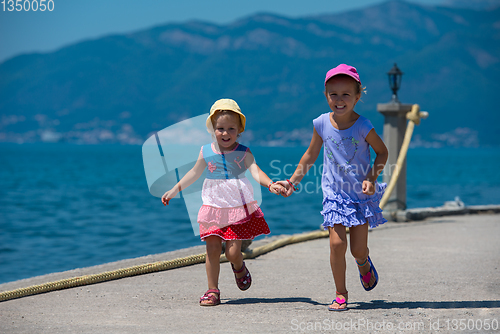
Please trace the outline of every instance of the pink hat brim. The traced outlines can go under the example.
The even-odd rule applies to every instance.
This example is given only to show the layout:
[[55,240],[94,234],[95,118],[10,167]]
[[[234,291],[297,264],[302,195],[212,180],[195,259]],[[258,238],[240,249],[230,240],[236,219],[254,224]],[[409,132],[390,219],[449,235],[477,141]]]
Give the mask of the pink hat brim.
[[359,75],[355,67],[349,65],[343,64],[341,64],[336,67],[331,69],[326,73],[325,82],[324,81],[325,87],[328,80],[337,75],[341,75],[341,74],[350,76],[351,77],[359,83],[361,84],[360,80]]

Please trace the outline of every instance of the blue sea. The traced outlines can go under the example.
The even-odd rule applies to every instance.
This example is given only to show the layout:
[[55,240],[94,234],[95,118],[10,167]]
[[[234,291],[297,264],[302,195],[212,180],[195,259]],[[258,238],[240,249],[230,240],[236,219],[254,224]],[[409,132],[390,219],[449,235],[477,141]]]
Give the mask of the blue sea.
[[[0,144],[0,283],[56,272],[175,250],[203,244],[193,232],[183,200],[175,198],[167,208],[149,193],[143,165],[141,146],[48,144]],[[418,148],[408,151],[408,197],[407,204],[409,208],[439,206],[457,196],[467,205],[500,204],[500,172],[500,148],[451,148],[429,149]],[[322,221],[321,206],[320,176],[318,169],[303,180],[309,184],[308,190],[285,198],[271,194],[262,187],[262,208],[273,235],[296,233],[318,229]],[[260,167],[274,179],[289,177],[306,148],[251,147]],[[319,157],[317,165],[323,161]]]

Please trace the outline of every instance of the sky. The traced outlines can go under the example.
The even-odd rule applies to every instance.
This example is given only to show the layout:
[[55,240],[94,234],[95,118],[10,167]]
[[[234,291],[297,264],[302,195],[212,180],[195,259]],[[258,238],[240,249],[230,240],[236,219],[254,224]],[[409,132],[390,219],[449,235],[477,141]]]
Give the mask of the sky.
[[[258,12],[268,12],[293,18],[318,14],[337,13],[380,3],[385,0],[253,0],[249,1],[231,0],[84,0],[43,0],[45,5],[50,1],[51,11],[34,11],[26,6],[31,3],[41,4],[41,0],[17,0],[19,4],[23,3],[25,7],[21,11],[16,11],[16,0],[0,0],[0,62],[23,53],[54,51],[64,46],[88,39],[94,39],[107,35],[141,30],[154,26],[174,22],[183,22],[195,19],[221,24],[226,24]],[[431,5],[444,4],[448,0],[412,0],[409,2]],[[14,11],[10,10],[14,4]]]

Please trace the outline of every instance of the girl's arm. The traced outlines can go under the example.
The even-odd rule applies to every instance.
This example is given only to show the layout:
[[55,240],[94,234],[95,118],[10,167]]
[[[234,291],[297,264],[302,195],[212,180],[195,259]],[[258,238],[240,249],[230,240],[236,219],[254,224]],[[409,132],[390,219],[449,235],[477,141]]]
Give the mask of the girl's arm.
[[255,180],[261,185],[265,187],[269,187],[270,191],[276,194],[280,194],[284,188],[280,185],[276,183],[272,183],[273,181],[268,177],[266,173],[262,171],[256,163],[253,155],[249,148],[245,158],[245,165],[248,169]]
[[202,151],[201,150],[198,159],[194,167],[188,172],[184,176],[172,189],[168,191],[163,195],[161,199],[163,204],[168,205],[170,200],[176,196],[178,192],[185,189],[197,180],[202,174],[207,165],[202,155]]
[[382,171],[383,170],[388,158],[388,151],[385,144],[375,131],[375,129],[371,129],[365,139],[367,142],[373,149],[376,154],[376,157],[373,165],[371,169],[368,173],[362,185],[363,193],[368,195],[372,195],[376,192],[375,186],[375,182]]
[[[302,157],[294,173],[290,178],[290,182],[295,185],[301,182],[301,181],[308,171],[313,165],[317,159],[321,151],[323,143],[322,139],[313,127],[313,135],[310,144],[308,148]],[[287,181],[279,181],[280,184],[286,187],[287,191],[285,196],[289,196],[294,190]]]

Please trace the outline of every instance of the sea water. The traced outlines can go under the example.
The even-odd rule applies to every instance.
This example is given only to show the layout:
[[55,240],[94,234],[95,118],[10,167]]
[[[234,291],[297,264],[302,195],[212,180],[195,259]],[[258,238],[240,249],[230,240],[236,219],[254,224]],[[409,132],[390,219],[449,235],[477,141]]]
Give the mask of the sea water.
[[[159,199],[150,195],[143,166],[141,146],[48,144],[0,144],[0,283],[56,272],[169,251],[203,244],[193,232],[183,200],[174,198],[166,208]],[[438,149],[410,149],[408,153],[407,204],[409,208],[438,206],[458,196],[467,205],[500,204],[500,174],[497,169],[500,164],[500,148],[442,148]],[[286,198],[269,193],[266,188],[262,188],[262,208],[273,235],[298,233],[318,229],[321,223],[321,172],[322,156],[305,179],[301,191]],[[274,180],[290,177],[306,148],[251,147],[260,168]]]

